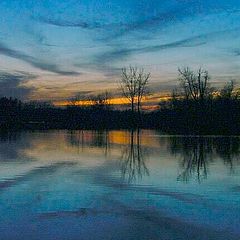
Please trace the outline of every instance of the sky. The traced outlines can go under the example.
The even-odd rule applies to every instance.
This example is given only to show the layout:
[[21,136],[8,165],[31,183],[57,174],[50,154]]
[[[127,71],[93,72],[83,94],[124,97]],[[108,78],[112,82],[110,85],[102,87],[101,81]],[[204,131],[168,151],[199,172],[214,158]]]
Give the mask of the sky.
[[231,80],[240,83],[240,0],[120,0],[0,0],[0,96],[10,96],[25,100],[37,100],[58,102],[67,100],[77,96],[85,97],[92,94],[96,94],[107,90],[114,96],[119,96],[119,82],[122,68],[130,65],[142,68],[151,73],[149,88],[153,94],[167,94],[178,84],[177,80],[178,76],[177,68],[189,66],[193,69],[201,67],[209,71],[213,85],[221,85],[225,82]]

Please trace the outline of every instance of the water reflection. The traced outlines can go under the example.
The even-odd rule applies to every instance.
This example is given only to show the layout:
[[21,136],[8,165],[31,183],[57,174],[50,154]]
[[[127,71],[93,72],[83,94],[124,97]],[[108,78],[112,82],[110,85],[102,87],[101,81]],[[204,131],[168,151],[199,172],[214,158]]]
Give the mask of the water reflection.
[[[101,160],[108,159],[112,161],[116,159],[123,180],[129,183],[135,182],[150,175],[150,171],[152,163],[157,164],[157,168],[163,168],[172,158],[178,160],[178,174],[175,179],[186,182],[196,180],[200,183],[208,177],[220,161],[222,162],[230,174],[234,173],[235,167],[239,164],[240,146],[240,137],[186,137],[168,136],[160,135],[153,131],[140,130],[124,131],[82,131],[58,131],[36,132],[6,132],[0,134],[0,162],[30,160],[41,160],[54,162],[72,160],[84,161],[84,156],[88,157],[92,156],[92,159]],[[156,159],[161,158],[165,156],[163,161],[157,161]]]
[[145,175],[149,175],[149,171],[147,167],[145,162],[146,160],[147,151],[142,147],[141,142],[141,132],[138,128],[136,131],[132,130],[129,135],[129,140],[122,152],[121,161],[121,169],[122,177],[130,183],[142,178]]
[[20,136],[20,133],[19,132],[7,131],[1,131],[0,134],[0,142],[8,142],[8,143],[16,141]]
[[239,157],[240,151],[239,146],[240,148],[240,138],[238,137],[223,137],[221,138],[216,138],[213,144],[216,150],[216,152],[226,165],[229,166],[231,171],[234,171],[234,164],[239,161]]
[[109,131],[105,130],[99,131],[87,131],[81,130],[79,131],[70,131],[69,134],[68,133],[66,137],[67,141],[71,144],[71,146],[77,147],[79,152],[84,150],[85,147],[98,148],[103,149],[106,156],[108,154],[110,150],[109,143]]
[[179,159],[180,161],[181,172],[177,178],[177,180],[181,180],[187,182],[193,178],[197,179],[199,183],[204,179],[206,179],[209,173],[208,164],[219,158],[223,161],[226,166],[230,166],[230,172],[234,171],[234,164],[238,161],[239,151],[239,137],[169,137],[169,148],[171,153],[175,155],[180,155]]
[[149,130],[136,131],[57,131],[35,132],[22,132],[13,136],[7,135],[0,137],[0,239],[67,239],[143,239],[239,239],[240,200],[239,195],[240,191],[239,138],[227,137],[185,137],[165,136]]
[[27,157],[24,157],[22,153],[22,149],[30,147],[30,143],[31,144],[28,140],[28,136],[26,134],[19,132],[5,131],[1,131],[0,134],[0,162],[9,162],[17,160],[18,162],[21,158],[21,162],[23,160],[27,160]]
[[147,148],[142,146],[142,142],[141,141],[143,137],[142,132],[140,129],[136,130],[124,131],[119,134],[119,132],[99,131],[95,131],[91,132],[87,131],[70,132],[70,135],[67,135],[67,140],[71,145],[78,148],[78,152],[86,150],[85,147],[90,148],[101,149],[106,157],[111,155],[111,150],[115,148],[119,151],[121,151],[119,159],[122,178],[129,183],[134,182],[138,179],[140,179],[144,176],[150,175],[145,162],[147,155]]
[[181,138],[183,139],[175,138],[171,138],[171,149],[172,153],[180,152],[181,156],[180,158],[180,162],[181,172],[177,178],[179,180],[181,180],[187,182],[192,178],[195,177],[197,178],[198,182],[201,182],[202,180],[207,178],[208,170],[208,164],[212,159],[212,154],[211,141],[208,140],[210,139],[203,138],[199,137],[201,138]]

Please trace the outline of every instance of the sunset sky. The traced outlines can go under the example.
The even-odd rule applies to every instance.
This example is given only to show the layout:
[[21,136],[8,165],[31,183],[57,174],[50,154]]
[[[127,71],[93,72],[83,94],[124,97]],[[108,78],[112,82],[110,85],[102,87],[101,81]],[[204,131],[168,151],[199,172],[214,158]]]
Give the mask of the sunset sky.
[[238,83],[240,79],[240,0],[112,0],[0,0],[0,95],[17,97],[23,100],[35,100],[64,101],[77,95],[86,96],[107,90],[111,92],[113,96],[119,97],[118,81],[120,77],[121,68],[130,65],[142,67],[151,72],[150,90],[156,95],[164,95],[173,89],[177,83],[177,67],[189,66],[195,69],[199,67],[207,68],[211,76],[213,84],[220,85],[229,80],[234,80]]

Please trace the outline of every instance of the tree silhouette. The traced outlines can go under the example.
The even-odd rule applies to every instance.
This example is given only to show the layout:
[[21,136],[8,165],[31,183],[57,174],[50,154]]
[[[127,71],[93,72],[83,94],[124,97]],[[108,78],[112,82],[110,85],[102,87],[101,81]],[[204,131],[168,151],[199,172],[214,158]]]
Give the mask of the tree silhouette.
[[92,107],[99,109],[109,110],[110,108],[110,95],[108,91],[104,92],[104,93],[93,96],[90,97],[89,102],[90,102]]
[[228,100],[233,98],[234,96],[234,83],[231,79],[231,81],[227,82],[224,87],[220,90],[220,98],[227,100],[228,98]]
[[129,68],[124,68],[122,69],[121,82],[121,89],[124,96],[130,102],[132,114],[134,114],[135,109],[135,105],[137,105],[137,108],[138,116],[140,116],[141,104],[144,96],[146,96],[147,92],[147,85],[149,81],[150,75],[150,73],[145,73],[144,69],[139,69],[135,67],[130,66]]
[[188,67],[184,68],[180,68],[178,69],[179,75],[179,79],[186,99],[192,99],[195,101],[202,101],[207,98],[211,95],[212,91],[209,84],[210,77],[209,76],[208,71],[201,69],[200,67],[196,74]]

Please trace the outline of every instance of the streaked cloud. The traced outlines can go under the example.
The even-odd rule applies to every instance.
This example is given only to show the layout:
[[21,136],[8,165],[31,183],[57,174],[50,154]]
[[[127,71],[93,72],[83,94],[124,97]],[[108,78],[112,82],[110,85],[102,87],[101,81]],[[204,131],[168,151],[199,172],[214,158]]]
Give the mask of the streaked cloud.
[[233,54],[236,56],[240,56],[240,48],[238,49],[233,49]]
[[102,24],[96,23],[98,22],[92,23],[90,23],[82,21],[73,21],[54,19],[50,17],[46,18],[47,17],[38,17],[37,21],[47,24],[60,27],[77,27],[87,29],[94,29],[104,27],[100,25]]
[[[83,96],[108,88],[118,96],[117,82],[120,76],[121,68],[130,64],[144,68],[152,73],[151,88],[160,91],[170,91],[176,82],[178,66],[188,66],[195,67],[203,66],[210,71],[213,81],[227,81],[229,76],[233,79],[239,79],[240,69],[239,61],[240,23],[240,0],[203,1],[197,0],[131,0],[127,1],[111,0],[88,0],[84,1],[70,0],[32,1],[28,0],[24,1],[8,0],[10,1],[0,1],[0,56],[0,70],[13,73],[19,70],[36,73],[39,77],[31,80],[31,87],[35,87],[31,96],[35,99],[40,98],[58,100],[68,99],[79,92]],[[155,88],[156,84],[161,87]]]
[[23,84],[30,79],[32,79],[36,78],[36,76],[25,73],[19,72],[12,73],[4,72],[0,72],[0,96],[3,97],[3,96],[10,97],[14,97],[20,99],[26,99],[34,89],[33,87],[28,87]]
[[63,75],[77,75],[81,74],[79,72],[69,71],[65,71],[60,69],[57,65],[45,62],[38,59],[34,57],[28,55],[20,51],[12,49],[8,47],[2,43],[0,43],[0,54],[23,61],[33,66],[42,70],[58,74]]
[[130,55],[135,54],[150,52],[154,52],[173,48],[184,47],[194,47],[206,44],[206,40],[201,36],[197,36],[195,37],[189,38],[165,44],[156,45],[137,48],[124,48],[115,50],[108,52],[106,52],[96,57],[94,61],[103,63],[104,62],[110,62],[122,60]]

